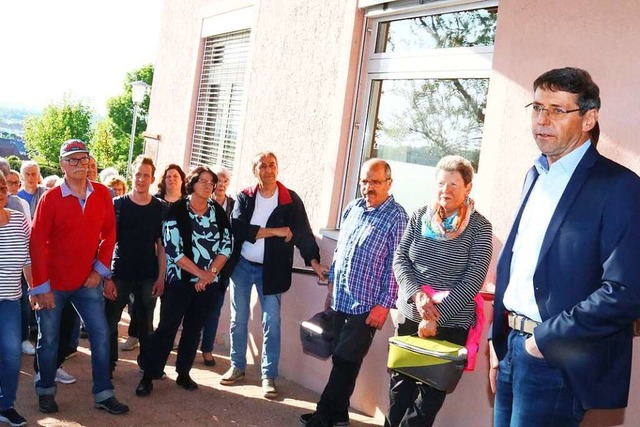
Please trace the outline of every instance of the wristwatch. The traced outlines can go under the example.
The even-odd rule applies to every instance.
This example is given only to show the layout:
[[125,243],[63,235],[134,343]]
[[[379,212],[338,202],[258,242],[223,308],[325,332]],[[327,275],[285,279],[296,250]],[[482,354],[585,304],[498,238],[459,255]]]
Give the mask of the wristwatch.
[[213,273],[217,275],[218,274],[218,270],[217,267],[213,266],[211,270]]

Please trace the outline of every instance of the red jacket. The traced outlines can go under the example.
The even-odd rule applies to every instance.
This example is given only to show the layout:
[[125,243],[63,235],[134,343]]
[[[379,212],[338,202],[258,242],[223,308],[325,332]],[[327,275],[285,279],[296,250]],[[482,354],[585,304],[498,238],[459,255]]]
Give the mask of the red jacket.
[[116,239],[115,215],[110,192],[104,185],[92,182],[93,191],[86,200],[84,212],[76,196],[70,195],[63,198],[61,185],[44,193],[37,207],[30,240],[30,249],[32,264],[33,283],[35,287],[49,283],[52,290],[71,291],[79,289],[90,273],[96,260],[109,269]]

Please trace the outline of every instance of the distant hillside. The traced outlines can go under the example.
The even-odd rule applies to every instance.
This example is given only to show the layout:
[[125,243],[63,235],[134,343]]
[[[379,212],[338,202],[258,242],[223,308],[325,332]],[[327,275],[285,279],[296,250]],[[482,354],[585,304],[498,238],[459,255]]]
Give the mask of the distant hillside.
[[39,115],[40,111],[31,109],[1,106],[0,107],[0,133],[3,137],[17,139],[16,137],[21,137],[24,133],[23,125],[24,119],[28,116]]

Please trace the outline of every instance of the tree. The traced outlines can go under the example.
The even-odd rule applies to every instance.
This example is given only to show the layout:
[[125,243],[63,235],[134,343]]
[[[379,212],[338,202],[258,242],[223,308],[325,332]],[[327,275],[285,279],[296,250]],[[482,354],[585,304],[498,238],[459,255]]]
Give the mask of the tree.
[[30,116],[25,119],[24,124],[25,133],[24,137],[25,143],[29,156],[40,164],[56,167],[59,161],[59,152],[61,144],[67,139],[76,138],[88,142],[91,138],[92,133],[91,126],[92,112],[91,108],[82,102],[66,95],[60,104],[51,104],[45,108],[40,116]]
[[[152,84],[154,70],[153,65],[149,64],[127,73],[123,85],[123,93],[115,97],[110,98],[107,103],[108,113],[108,119],[98,124],[95,137],[92,143],[92,151],[100,151],[100,160],[96,157],[99,167],[115,166],[122,173],[126,167],[133,119],[133,105],[131,95],[131,83],[135,81],[143,81],[150,85]],[[133,155],[134,158],[142,152],[143,142],[142,134],[146,129],[149,104],[149,96],[147,95],[139,107]]]
[[[477,170],[479,158],[489,80],[485,78],[432,78],[428,79],[384,80],[380,90],[380,97],[386,97],[386,105],[393,105],[394,109],[378,120],[375,129],[376,155],[382,155],[390,159],[425,165],[435,165],[441,157],[451,154],[459,154],[469,159]],[[455,12],[414,18],[398,22],[404,24],[396,31],[390,23],[386,51],[417,49],[421,50],[459,48],[492,45],[495,37],[497,9],[479,9],[470,11]]]

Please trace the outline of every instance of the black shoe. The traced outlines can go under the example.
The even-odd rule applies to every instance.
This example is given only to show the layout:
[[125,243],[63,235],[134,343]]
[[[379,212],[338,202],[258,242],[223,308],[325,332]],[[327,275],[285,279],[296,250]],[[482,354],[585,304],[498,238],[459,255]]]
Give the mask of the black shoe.
[[[206,353],[202,353],[204,364],[206,366],[212,367],[216,365],[216,364],[215,360],[210,352]],[[211,357],[210,359],[206,358],[205,355]]]
[[304,414],[300,416],[300,423],[302,426],[315,427],[345,427],[349,425],[349,419],[347,414],[345,419],[331,423],[327,418],[321,415],[316,412]]
[[102,401],[94,403],[94,407],[97,409],[104,410],[111,414],[118,415],[123,414],[129,412],[129,407],[126,405],[121,403],[113,396]]
[[39,398],[39,411],[43,413],[57,413],[59,409],[54,397],[54,395],[40,395]]
[[142,397],[150,395],[153,389],[153,385],[152,380],[150,380],[143,378],[140,382],[135,391],[135,394],[140,397]]
[[26,425],[27,423],[26,419],[19,414],[13,407],[4,410],[0,410],[0,422],[5,422],[12,426],[17,427]]
[[176,384],[187,390],[197,390],[198,386],[196,382],[192,380],[190,376],[187,374],[179,374],[176,380]]

